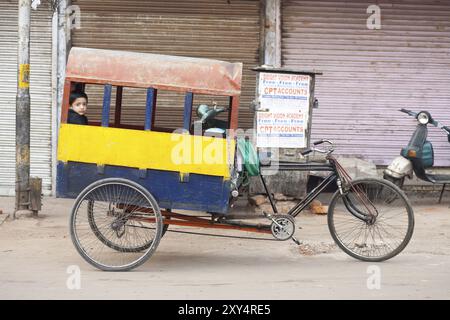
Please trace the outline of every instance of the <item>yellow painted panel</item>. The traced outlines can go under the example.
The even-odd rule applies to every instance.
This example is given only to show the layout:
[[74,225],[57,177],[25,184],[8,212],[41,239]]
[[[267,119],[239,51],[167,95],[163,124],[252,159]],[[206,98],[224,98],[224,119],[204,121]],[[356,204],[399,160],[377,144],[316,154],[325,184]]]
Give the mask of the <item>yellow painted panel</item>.
[[61,124],[58,149],[58,160],[65,162],[70,161],[131,167],[143,169],[165,170],[186,173],[192,173],[219,176],[230,178],[230,166],[234,161],[235,144],[233,139],[228,144],[226,139],[188,135],[184,134],[146,131],[67,124]]

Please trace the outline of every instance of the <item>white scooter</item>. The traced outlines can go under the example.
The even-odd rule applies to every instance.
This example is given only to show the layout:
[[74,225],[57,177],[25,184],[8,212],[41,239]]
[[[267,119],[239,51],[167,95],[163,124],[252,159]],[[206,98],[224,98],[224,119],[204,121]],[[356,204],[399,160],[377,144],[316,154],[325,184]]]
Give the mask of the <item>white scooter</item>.
[[447,134],[449,143],[450,143],[450,127],[444,126],[437,121],[433,119],[430,113],[426,111],[421,111],[417,113],[406,109],[401,109],[400,111],[417,118],[418,124],[407,146],[401,150],[401,156],[397,157],[393,161],[384,172],[384,178],[393,182],[401,188],[404,183],[405,177],[412,178],[414,173],[419,179],[436,184],[442,184],[443,186],[439,200],[440,204],[446,185],[450,183],[450,175],[445,175],[431,174],[425,170],[432,168],[434,164],[434,153],[432,143],[427,141],[428,129],[427,127],[429,124],[441,129]]

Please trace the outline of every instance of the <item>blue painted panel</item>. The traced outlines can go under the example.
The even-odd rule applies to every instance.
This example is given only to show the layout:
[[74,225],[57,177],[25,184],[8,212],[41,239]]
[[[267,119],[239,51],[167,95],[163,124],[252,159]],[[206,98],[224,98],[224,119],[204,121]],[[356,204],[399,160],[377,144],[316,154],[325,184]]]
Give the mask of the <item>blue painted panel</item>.
[[103,107],[102,112],[102,121],[101,123],[102,127],[108,127],[109,125],[109,120],[110,108],[111,100],[112,86],[108,84],[107,83],[104,87]]
[[190,174],[187,182],[180,182],[180,178],[179,173],[175,172],[155,170],[142,170],[124,167],[105,165],[102,172],[97,169],[97,165],[74,162],[64,163],[58,161],[57,174],[57,197],[64,198],[76,198],[81,191],[90,184],[98,180],[108,178],[124,178],[137,182],[147,189],[155,198],[162,209],[163,208],[204,211],[222,213],[227,213],[230,193],[230,181],[224,181],[222,177],[194,174]]
[[189,131],[190,129],[191,118],[192,114],[193,94],[193,93],[188,92],[185,97],[184,114],[184,123],[183,128]]
[[154,106],[155,96],[155,89],[151,88],[150,87],[147,91],[146,109],[145,122],[145,130],[151,130]]

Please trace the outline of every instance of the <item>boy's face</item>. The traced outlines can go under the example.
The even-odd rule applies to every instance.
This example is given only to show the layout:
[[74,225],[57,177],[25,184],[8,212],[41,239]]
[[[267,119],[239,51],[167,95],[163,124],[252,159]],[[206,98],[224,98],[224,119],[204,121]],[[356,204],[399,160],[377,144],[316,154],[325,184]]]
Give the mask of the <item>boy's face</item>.
[[77,98],[72,104],[72,109],[77,113],[81,115],[84,115],[86,112],[87,106],[87,102],[85,98],[83,97],[79,97],[81,98]]

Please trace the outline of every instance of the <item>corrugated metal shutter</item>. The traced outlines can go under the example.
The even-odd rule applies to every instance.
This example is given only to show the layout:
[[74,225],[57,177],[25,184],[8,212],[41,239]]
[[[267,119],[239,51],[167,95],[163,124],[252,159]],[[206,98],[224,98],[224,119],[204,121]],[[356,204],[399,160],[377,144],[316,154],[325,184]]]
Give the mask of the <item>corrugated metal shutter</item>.
[[[312,131],[313,139],[330,138],[337,142],[338,153],[367,158],[380,165],[387,165],[408,141],[416,124],[412,119],[396,110],[406,106],[416,110],[427,109],[437,119],[450,126],[450,1],[417,1],[413,0],[397,1],[302,1],[284,0],[282,12],[282,56],[283,66],[324,71],[316,80],[316,95],[320,103],[320,109],[314,110]],[[443,132],[433,128],[430,132],[430,140],[434,143],[437,165],[450,166],[450,147]],[[369,30],[365,25],[370,14],[366,13],[368,6],[376,3],[381,7],[381,30]]]
[[[253,126],[253,114],[248,107],[254,98],[255,90],[255,74],[249,69],[259,65],[260,26],[259,21],[259,0],[238,0],[234,1],[220,0],[180,1],[150,1],[136,0],[132,1],[114,0],[103,1],[75,0],[71,3],[81,8],[81,29],[73,31],[72,42],[73,46],[134,51],[218,59],[244,63],[243,82],[243,91],[241,97],[239,120],[240,127],[247,128]],[[159,91],[158,96],[156,119],[157,125],[172,128],[182,126],[182,108],[184,101],[184,96]],[[124,123],[144,123],[145,90],[136,90],[124,89],[123,107]],[[90,98],[88,114],[90,120],[100,120],[100,108],[99,89],[87,89]],[[204,102],[211,102],[212,98],[194,100],[194,105]],[[227,98],[217,101],[223,104],[228,103]]]
[[[31,65],[30,84],[31,106],[31,141],[30,145],[31,151],[31,176],[37,176],[43,178],[43,190],[48,194],[51,189],[51,66],[52,30],[51,25],[52,13],[46,5],[41,5],[37,11],[32,11],[31,20]],[[18,1],[9,0],[0,2],[0,97],[0,195],[14,195],[15,185],[15,117],[17,82],[17,55]]]

